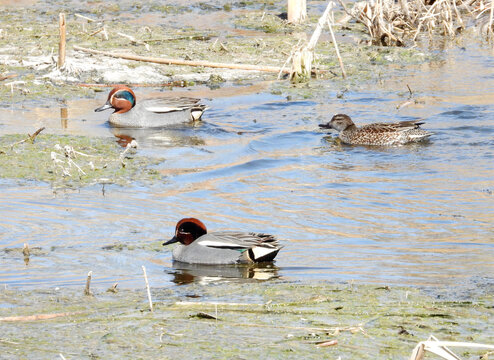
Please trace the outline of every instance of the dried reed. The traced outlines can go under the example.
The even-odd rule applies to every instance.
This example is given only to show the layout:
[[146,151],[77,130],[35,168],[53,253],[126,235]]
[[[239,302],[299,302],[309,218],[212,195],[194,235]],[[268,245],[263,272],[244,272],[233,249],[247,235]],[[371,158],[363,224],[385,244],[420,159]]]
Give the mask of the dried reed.
[[468,20],[474,20],[479,26],[484,25],[481,32],[493,38],[494,30],[492,20],[493,4],[494,0],[472,0],[464,2],[453,0],[400,0],[396,2],[392,0],[368,0],[355,3],[352,9],[348,11],[343,1],[339,0],[349,16],[341,23],[353,18],[365,25],[371,37],[371,43],[375,45],[388,46],[404,46],[406,41],[415,41],[421,36],[426,34],[431,38],[436,35],[445,36],[453,38],[463,31]]

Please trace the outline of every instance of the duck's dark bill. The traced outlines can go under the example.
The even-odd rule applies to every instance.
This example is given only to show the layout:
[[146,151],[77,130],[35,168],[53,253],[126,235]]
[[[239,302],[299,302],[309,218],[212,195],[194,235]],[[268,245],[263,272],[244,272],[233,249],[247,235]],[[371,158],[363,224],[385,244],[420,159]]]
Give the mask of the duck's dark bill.
[[106,103],[100,107],[97,108],[93,111],[98,112],[103,111],[107,109],[112,108],[112,105],[108,102]]
[[176,236],[173,237],[173,238],[167,241],[162,244],[163,246],[178,242],[178,240]]
[[320,129],[321,128],[328,129],[332,129],[331,125],[328,123],[324,124],[319,124]]

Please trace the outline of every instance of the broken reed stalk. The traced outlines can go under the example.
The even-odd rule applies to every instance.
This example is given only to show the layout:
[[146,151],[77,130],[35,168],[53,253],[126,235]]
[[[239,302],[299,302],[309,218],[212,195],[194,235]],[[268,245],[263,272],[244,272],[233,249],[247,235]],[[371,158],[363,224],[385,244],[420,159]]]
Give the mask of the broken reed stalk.
[[457,347],[480,348],[494,350],[494,345],[484,344],[469,342],[439,341],[434,335],[430,335],[428,339],[424,341],[419,342],[413,350],[411,355],[410,360],[423,360],[426,352],[430,352],[435,354],[444,359],[460,359],[455,353],[447,347]]
[[337,44],[335,36],[332,28],[332,24],[333,20],[330,20],[329,16],[327,20],[327,21],[331,36],[332,40],[335,50],[340,66],[342,73],[343,78],[346,79],[346,73],[342,59],[340,55],[339,49]]
[[142,266],[142,268],[144,275],[147,292],[147,295],[149,303],[150,311],[153,312],[153,305],[151,295],[150,288],[148,280],[146,271],[145,266]]
[[300,77],[304,77],[309,78],[311,73],[313,57],[314,57],[314,50],[318,40],[321,34],[323,26],[327,21],[328,16],[334,5],[334,4],[331,0],[327,6],[323,14],[318,21],[318,23],[307,45],[293,54],[292,61],[292,66],[289,72],[290,74],[290,78],[292,81],[296,80]]
[[[130,83],[126,85],[130,87],[130,88],[139,87],[185,87],[187,86],[187,82],[183,80],[176,80],[178,81],[174,81],[167,83]],[[85,83],[78,83],[77,86],[84,87],[113,88],[113,87],[121,85],[122,84],[113,84],[109,83],[107,84]]]
[[25,265],[28,265],[30,260],[30,251],[29,247],[27,243],[24,243],[23,249],[22,251],[24,258]]
[[327,347],[334,346],[338,344],[338,340],[334,339],[335,340],[332,340],[321,342],[316,343],[316,346],[319,347]]
[[425,345],[423,344],[419,344],[421,345],[417,347],[412,354],[410,360],[423,360],[425,355]]
[[39,135],[39,133],[45,129],[45,127],[42,127],[36,131],[36,132],[32,134],[34,135],[29,135],[28,133],[29,139],[29,141],[34,142],[35,138]]
[[118,283],[114,283],[108,290],[107,288],[107,292],[117,293],[118,291],[117,289]]
[[88,22],[93,22],[97,21],[93,19],[80,14],[76,14],[78,13],[74,14],[76,17],[86,20]]
[[119,32],[117,32],[117,35],[125,38],[129,40],[130,40],[133,45],[144,45],[147,51],[150,51],[150,46],[146,43],[142,41],[138,40],[132,36]]
[[306,18],[307,16],[307,11],[306,0],[288,0],[287,7],[287,19],[289,23],[295,24],[299,24],[303,22]]
[[39,129],[34,133],[32,135],[28,134],[28,137],[24,139],[14,143],[10,145],[11,151],[13,148],[13,147],[20,144],[28,141],[32,143],[33,143],[36,138],[45,128],[46,127],[42,127]]
[[494,0],[491,0],[490,17],[489,21],[488,32],[487,30],[488,35],[493,35],[494,33],[494,31],[492,27],[493,26],[494,8]]
[[60,69],[64,66],[65,62],[66,50],[66,23],[65,14],[60,12],[59,17],[59,32],[60,36],[59,43],[59,54],[57,66],[59,70]]
[[22,252],[24,256],[24,257],[28,257],[30,256],[30,252],[29,247],[27,243],[24,243],[23,249]]
[[101,55],[129,60],[171,65],[199,66],[215,68],[223,68],[243,70],[248,70],[266,72],[272,72],[277,73],[281,71],[285,73],[290,73],[290,71],[288,70],[273,66],[262,66],[247,64],[218,63],[207,61],[197,60],[197,61],[177,59],[167,58],[146,57],[135,55],[114,53],[86,48],[78,46],[74,46],[75,50],[81,51],[93,54]]
[[89,271],[87,277],[85,289],[84,291],[84,295],[89,296],[93,295],[92,294],[90,288],[90,284],[92,276],[92,271]]

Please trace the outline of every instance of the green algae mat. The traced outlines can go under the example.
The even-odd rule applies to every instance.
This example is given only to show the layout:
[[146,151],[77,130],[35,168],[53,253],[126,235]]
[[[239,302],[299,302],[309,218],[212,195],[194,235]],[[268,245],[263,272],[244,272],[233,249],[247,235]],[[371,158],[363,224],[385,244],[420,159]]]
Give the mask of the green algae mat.
[[101,183],[110,183],[122,185],[136,181],[143,182],[160,180],[162,176],[154,167],[165,160],[160,158],[156,159],[139,156],[135,148],[130,145],[126,148],[119,146],[113,138],[98,138],[90,137],[41,134],[32,141],[29,136],[16,134],[0,136],[0,178],[13,179],[19,179],[51,183],[53,187],[77,187]]
[[[325,283],[302,284],[278,280],[269,282],[192,284],[171,288],[151,288],[155,311],[150,312],[143,281],[143,290],[122,289],[116,293],[93,289],[93,296],[85,296],[82,288],[24,291],[0,289],[0,345],[3,359],[35,358],[40,359],[58,358],[60,354],[66,358],[91,359],[123,358],[146,359],[156,358],[169,359],[183,358],[252,359],[408,359],[417,343],[427,339],[431,333],[441,340],[490,343],[494,332],[494,298],[491,292],[479,293],[475,300],[451,300],[414,288]],[[486,350],[455,348],[455,352],[463,359],[487,359]]]

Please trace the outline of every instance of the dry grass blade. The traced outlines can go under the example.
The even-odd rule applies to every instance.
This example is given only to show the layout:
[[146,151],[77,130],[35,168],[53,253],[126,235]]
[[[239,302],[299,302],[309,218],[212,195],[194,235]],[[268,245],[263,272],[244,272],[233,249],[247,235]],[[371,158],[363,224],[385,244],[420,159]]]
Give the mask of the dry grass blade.
[[338,340],[329,340],[331,341],[327,341],[320,343],[319,343],[315,346],[320,347],[327,347],[334,346],[338,344]]
[[0,322],[26,322],[33,321],[46,320],[53,319],[59,317],[64,317],[78,314],[78,312],[67,312],[63,313],[45,314],[40,314],[24,316],[16,316],[4,317],[0,317]]
[[418,343],[414,349],[410,358],[410,360],[420,360],[424,359],[425,353],[427,351],[435,354],[446,360],[461,360],[457,355],[447,348],[447,346],[452,347],[462,347],[477,348],[494,349],[494,345],[481,344],[468,342],[440,341],[432,335],[430,335],[427,341],[423,341]]
[[153,311],[153,305],[151,295],[150,288],[148,280],[145,266],[142,266],[143,273],[145,281],[147,294],[150,310],[152,313]]

